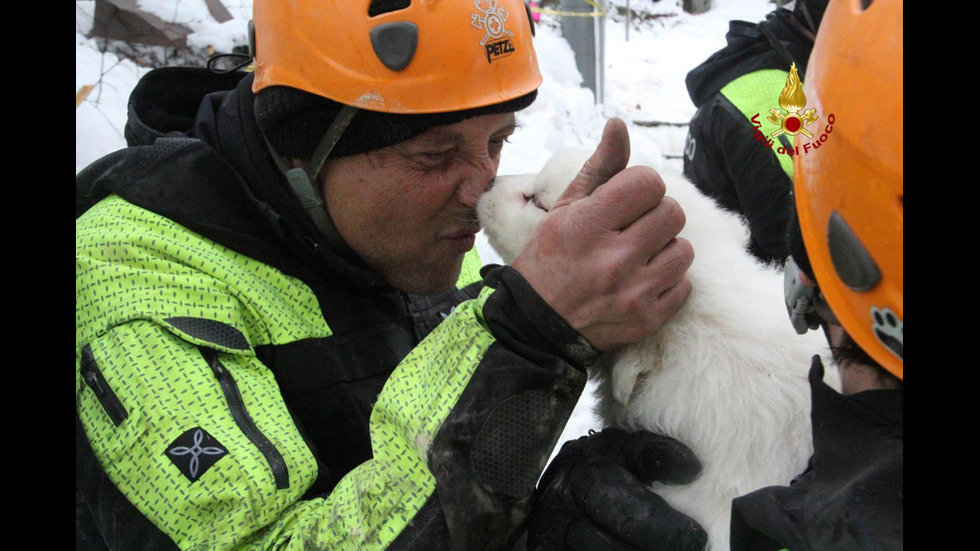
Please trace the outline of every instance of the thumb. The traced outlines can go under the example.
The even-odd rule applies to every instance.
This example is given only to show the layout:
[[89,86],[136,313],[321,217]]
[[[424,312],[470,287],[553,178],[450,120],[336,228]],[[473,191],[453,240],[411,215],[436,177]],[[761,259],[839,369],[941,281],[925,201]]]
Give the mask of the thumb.
[[624,121],[615,117],[608,120],[604,128],[601,140],[594,153],[586,162],[578,174],[555,204],[553,208],[565,205],[574,201],[590,195],[593,191],[627,166],[630,156],[630,140],[628,130]]
[[644,430],[628,432],[621,429],[607,428],[602,433],[620,449],[626,464],[631,473],[645,484],[660,482],[667,484],[686,484],[694,481],[701,474],[702,464],[689,447],[674,438]]

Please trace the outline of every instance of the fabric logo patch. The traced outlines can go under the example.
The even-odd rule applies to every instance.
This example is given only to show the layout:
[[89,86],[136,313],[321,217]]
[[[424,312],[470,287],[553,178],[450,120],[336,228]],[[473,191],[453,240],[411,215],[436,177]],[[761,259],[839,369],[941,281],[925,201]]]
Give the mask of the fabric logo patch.
[[193,483],[197,480],[222,457],[229,452],[213,437],[202,428],[198,427],[187,431],[174,440],[165,453],[179,471]]
[[[500,58],[508,56],[514,52],[515,48],[510,39],[505,37],[513,36],[512,32],[505,27],[505,23],[509,17],[509,12],[500,7],[497,0],[472,0],[475,6],[481,13],[471,15],[471,25],[485,31],[484,35],[479,44],[484,47],[488,63]],[[481,6],[487,5],[485,9]]]

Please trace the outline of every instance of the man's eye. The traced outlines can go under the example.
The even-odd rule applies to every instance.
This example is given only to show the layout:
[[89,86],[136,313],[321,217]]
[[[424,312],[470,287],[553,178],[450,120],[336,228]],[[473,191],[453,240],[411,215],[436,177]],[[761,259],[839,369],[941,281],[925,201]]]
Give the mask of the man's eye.
[[416,158],[428,166],[434,166],[442,164],[450,160],[454,154],[454,150],[448,150],[444,151],[422,152],[416,155]]
[[490,140],[490,147],[493,149],[497,149],[502,148],[504,143],[510,143],[509,136],[505,137],[495,138]]

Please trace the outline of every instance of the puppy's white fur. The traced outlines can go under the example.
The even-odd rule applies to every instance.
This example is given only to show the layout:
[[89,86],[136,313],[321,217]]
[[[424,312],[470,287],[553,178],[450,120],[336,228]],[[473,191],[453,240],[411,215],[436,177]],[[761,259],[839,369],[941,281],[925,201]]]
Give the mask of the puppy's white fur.
[[[658,170],[667,186],[667,194],[678,200],[688,220],[680,235],[692,242],[696,256],[688,274],[694,290],[680,311],[654,334],[642,342],[602,358],[590,374],[598,380],[597,413],[606,425],[630,429],[645,429],[674,437],[690,445],[705,467],[695,483],[675,487],[659,485],[654,489],[677,509],[697,519],[709,534],[709,548],[716,551],[728,550],[731,499],[761,487],[786,484],[804,470],[812,449],[809,419],[810,397],[807,375],[813,354],[827,354],[826,340],[815,331],[801,337],[792,329],[784,304],[782,271],[757,262],[746,250],[749,232],[741,217],[719,207],[674,170]],[[513,259],[589,156],[588,152],[568,149],[558,152],[538,174],[500,176],[479,202],[478,211],[490,244],[507,263]],[[827,370],[827,382],[839,387],[836,370]]]

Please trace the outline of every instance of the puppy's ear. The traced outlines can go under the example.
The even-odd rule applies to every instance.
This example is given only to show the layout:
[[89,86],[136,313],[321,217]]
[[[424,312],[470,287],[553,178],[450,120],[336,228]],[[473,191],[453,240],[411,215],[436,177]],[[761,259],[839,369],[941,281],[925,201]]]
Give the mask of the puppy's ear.
[[636,385],[640,375],[646,369],[638,362],[634,361],[630,362],[622,361],[615,364],[611,371],[611,380],[613,397],[618,403],[624,407],[628,407],[630,398]]

